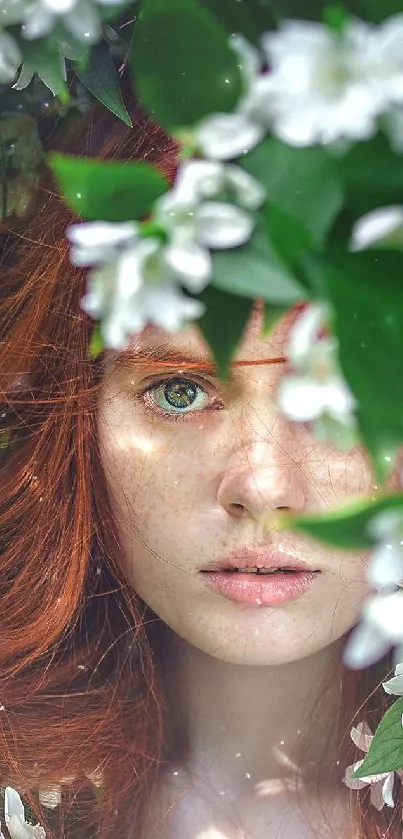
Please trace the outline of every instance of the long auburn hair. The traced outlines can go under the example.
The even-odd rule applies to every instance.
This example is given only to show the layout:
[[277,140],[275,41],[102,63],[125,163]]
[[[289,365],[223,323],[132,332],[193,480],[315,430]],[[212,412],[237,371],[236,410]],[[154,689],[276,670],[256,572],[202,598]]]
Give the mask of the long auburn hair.
[[[25,792],[25,798],[50,837],[73,839],[140,839],[143,819],[160,771],[187,746],[179,728],[173,733],[169,694],[168,648],[163,625],[126,583],[123,573],[122,553],[98,446],[95,418],[104,358],[89,359],[88,345],[93,323],[80,308],[86,273],[70,266],[65,229],[74,220],[47,172],[39,183],[30,220],[8,222],[2,228],[0,310],[0,539],[2,558],[0,580],[0,786],[11,785]],[[61,132],[56,147],[80,155],[125,160],[148,159],[172,179],[177,165],[177,146],[140,108],[132,97],[127,100],[134,126],[132,130],[96,104],[77,130]],[[360,757],[349,738],[351,725],[365,718],[374,729],[387,706],[387,698],[378,687],[381,670],[375,667],[359,672],[345,671],[340,689],[339,748],[340,771]],[[402,798],[398,789],[395,810],[376,811],[369,803],[369,790],[349,793],[359,839],[400,839]],[[37,789],[63,780],[61,804],[52,811],[42,808],[38,802]],[[102,789],[93,781],[102,777]]]

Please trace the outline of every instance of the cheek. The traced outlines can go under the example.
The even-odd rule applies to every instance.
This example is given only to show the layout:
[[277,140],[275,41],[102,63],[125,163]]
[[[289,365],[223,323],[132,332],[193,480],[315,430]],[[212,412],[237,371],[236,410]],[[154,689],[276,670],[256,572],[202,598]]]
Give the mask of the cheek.
[[148,544],[159,542],[164,531],[175,531],[175,523],[187,519],[191,510],[209,492],[214,493],[214,460],[211,456],[209,439],[201,426],[199,435],[197,429],[173,428],[168,434],[141,424],[118,422],[104,422],[100,430],[100,440],[103,463],[114,503],[115,512],[124,529],[124,533],[129,533],[134,539],[136,534]]
[[314,449],[311,453],[307,451],[306,460],[307,466],[306,470],[311,486],[318,490],[317,503],[322,511],[324,506],[323,501],[327,508],[336,507],[352,501],[358,497],[366,496],[375,500],[377,488],[369,459],[361,449],[355,449],[349,452],[342,452],[329,447],[324,451]]

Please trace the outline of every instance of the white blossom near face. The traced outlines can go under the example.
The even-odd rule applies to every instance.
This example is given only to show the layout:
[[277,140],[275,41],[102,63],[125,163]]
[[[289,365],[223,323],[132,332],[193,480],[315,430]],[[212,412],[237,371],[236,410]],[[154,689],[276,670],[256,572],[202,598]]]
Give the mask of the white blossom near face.
[[0,18],[3,25],[9,25],[17,23],[23,23],[22,35],[28,40],[43,37],[50,33],[60,20],[77,41],[85,42],[89,44],[95,43],[100,39],[102,32],[101,19],[96,6],[122,6],[122,0],[0,0]]
[[[395,775],[401,779],[403,774],[401,771],[397,772],[388,772],[376,775],[368,776],[362,779],[357,779],[353,778],[353,774],[363,763],[365,759],[361,759],[347,768],[344,777],[344,782],[350,789],[362,789],[370,784],[370,796],[371,802],[378,810],[382,810],[385,804],[390,807],[394,807],[394,795]],[[368,752],[374,735],[366,722],[362,722],[358,726],[351,729],[350,735],[355,745],[365,753]]]
[[22,62],[23,58],[17,43],[11,35],[7,32],[0,30],[0,84],[7,84],[13,81],[16,75],[18,68]]
[[[101,456],[111,494],[126,562],[125,574],[136,592],[174,632],[201,650],[223,660],[246,665],[282,664],[309,656],[342,637],[357,623],[368,591],[366,555],[332,549],[292,532],[268,532],[262,523],[267,514],[285,508],[296,513],[324,512],[358,496],[374,496],[373,477],[366,457],[360,448],[344,453],[328,443],[318,443],[306,423],[294,423],[282,415],[275,397],[288,365],[275,360],[283,357],[289,325],[282,321],[267,339],[261,340],[261,311],[254,311],[235,359],[262,362],[253,366],[235,365],[228,384],[219,383],[213,369],[200,369],[200,360],[209,361],[207,348],[195,326],[174,337],[150,327],[132,340],[132,352],[141,358],[122,365],[123,353],[110,354],[108,375],[103,380],[98,419]],[[241,548],[265,549],[271,547],[286,551],[319,571],[311,588],[296,601],[272,608],[234,603],[207,586],[200,568]],[[192,356],[194,367],[184,366],[187,357]]]

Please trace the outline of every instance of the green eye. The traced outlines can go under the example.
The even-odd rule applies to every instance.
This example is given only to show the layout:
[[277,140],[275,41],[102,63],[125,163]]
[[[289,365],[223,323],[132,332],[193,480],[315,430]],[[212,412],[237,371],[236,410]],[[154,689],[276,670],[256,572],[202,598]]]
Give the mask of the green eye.
[[153,400],[161,409],[171,413],[187,413],[205,408],[208,400],[208,395],[202,387],[192,380],[184,378],[175,378],[161,384],[157,387],[149,390]]

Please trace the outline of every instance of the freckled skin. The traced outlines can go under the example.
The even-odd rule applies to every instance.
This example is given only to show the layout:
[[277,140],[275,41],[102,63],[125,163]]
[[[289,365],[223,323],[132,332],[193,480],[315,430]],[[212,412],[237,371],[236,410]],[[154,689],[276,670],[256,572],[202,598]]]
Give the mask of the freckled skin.
[[[224,661],[249,665],[270,665],[295,661],[320,651],[345,634],[359,619],[361,604],[367,592],[365,555],[331,549],[293,532],[267,532],[262,524],[264,515],[282,506],[299,513],[324,511],[362,495],[374,496],[374,479],[366,456],[359,448],[347,453],[317,442],[308,426],[291,423],[281,415],[275,403],[276,390],[287,365],[277,364],[233,368],[233,382],[227,387],[208,375],[185,371],[185,376],[207,390],[206,407],[177,420],[160,415],[149,398],[140,395],[147,383],[178,375],[178,370],[135,366],[129,371],[120,371],[105,379],[99,410],[99,430],[102,459],[114,501],[130,582],[143,599],[179,636],[206,653]],[[252,608],[230,602],[207,587],[199,568],[239,547],[273,545],[292,553],[322,572],[308,593],[295,602],[279,607]],[[281,322],[268,339],[261,340],[261,316],[255,313],[249,324],[236,359],[266,359],[284,355],[286,328]],[[175,338],[175,347],[208,355],[206,347],[197,329],[191,326]],[[155,331],[147,330],[134,341],[140,349],[155,344]],[[169,337],[158,331],[159,342]]]

